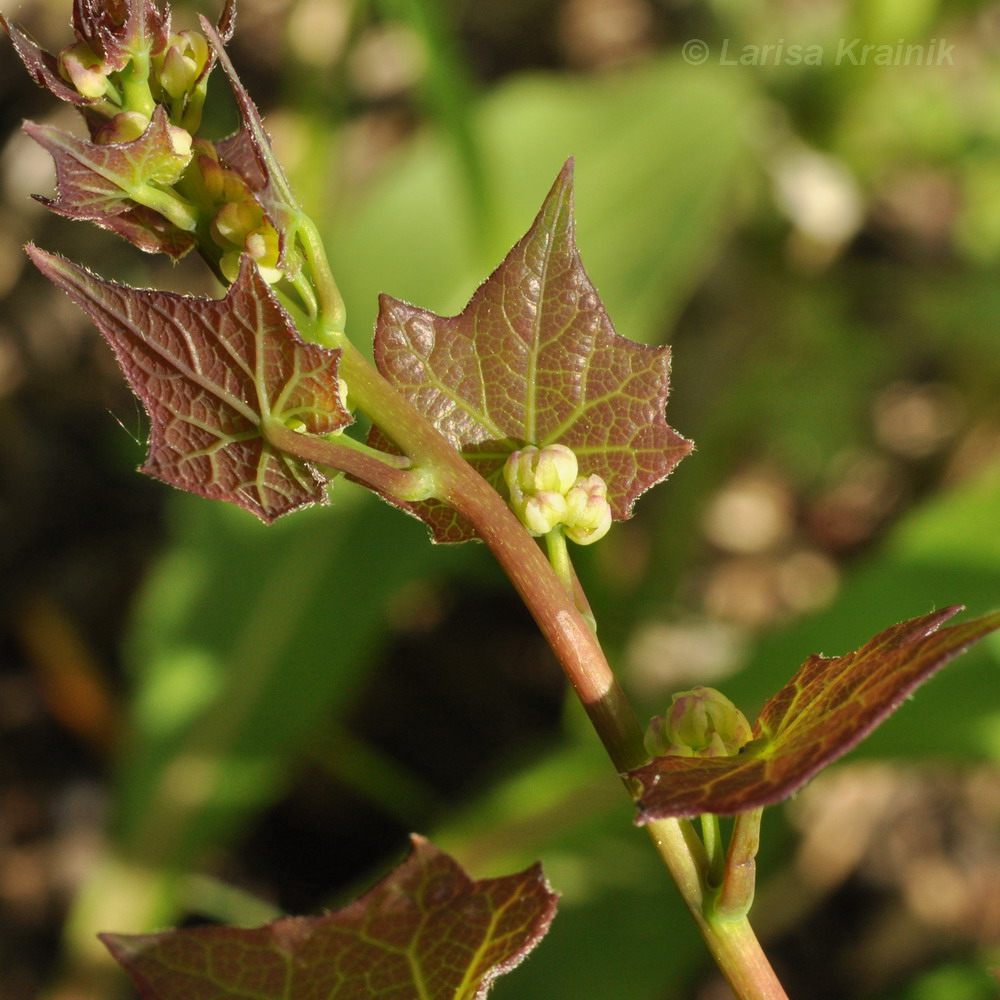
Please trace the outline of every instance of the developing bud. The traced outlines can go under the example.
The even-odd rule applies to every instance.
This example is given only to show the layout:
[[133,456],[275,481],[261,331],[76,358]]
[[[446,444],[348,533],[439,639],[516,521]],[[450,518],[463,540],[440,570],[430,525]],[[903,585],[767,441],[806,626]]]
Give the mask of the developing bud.
[[98,144],[102,145],[131,142],[139,138],[144,134],[150,123],[149,117],[139,112],[121,112],[100,127],[94,134],[94,141]]
[[572,450],[562,444],[553,444],[540,449],[534,446],[528,446],[512,454],[508,459],[504,472],[508,485],[512,492],[516,488],[524,492],[553,491],[563,494],[577,481],[578,465],[576,457]]
[[744,715],[727,697],[715,689],[698,685],[692,689],[672,695],[672,704],[666,715],[653,717],[645,733],[645,746],[651,756],[718,757],[736,755],[742,747],[752,739],[752,730]]
[[158,73],[159,82],[165,92],[175,100],[182,98],[192,90],[200,79],[209,57],[209,50],[207,41],[199,32],[184,31],[170,37],[168,45],[161,58]]
[[578,467],[575,455],[568,447],[556,444],[540,449],[534,446],[528,446],[511,454],[504,467],[504,477],[510,493],[510,505],[521,521],[534,536],[545,535],[563,522],[567,509],[565,493],[575,481]]
[[224,248],[234,245],[242,250],[244,242],[248,233],[259,226],[262,220],[262,214],[256,203],[248,200],[240,202],[228,202],[222,206],[216,214],[211,224],[211,232],[217,243]]
[[566,501],[563,495],[555,491],[540,491],[526,497],[520,510],[515,509],[523,523],[533,535],[540,536],[546,534],[562,523],[566,513]]
[[589,544],[601,538],[610,528],[612,518],[605,481],[596,475],[582,477],[578,475],[578,463],[574,452],[565,445],[553,444],[540,449],[530,445],[511,454],[502,470],[510,496],[510,506],[533,535],[545,535],[560,525],[564,526],[566,536],[579,544]]
[[607,499],[607,486],[603,479],[595,474],[585,478],[581,476],[566,494],[567,513],[564,519],[566,536],[578,544],[585,545],[593,543],[606,535],[612,524],[612,514],[610,505]]
[[86,42],[79,41],[60,52],[58,61],[61,74],[70,82],[83,97],[98,98],[105,96],[108,85],[108,74],[111,68],[96,54]]

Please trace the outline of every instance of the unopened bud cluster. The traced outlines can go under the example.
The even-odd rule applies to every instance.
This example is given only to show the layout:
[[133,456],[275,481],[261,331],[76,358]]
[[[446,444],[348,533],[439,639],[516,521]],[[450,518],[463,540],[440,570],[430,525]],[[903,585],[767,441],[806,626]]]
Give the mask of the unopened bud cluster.
[[103,53],[98,38],[82,38],[60,51],[57,61],[60,74],[81,96],[88,99],[87,109],[90,115],[113,120],[122,112],[145,117],[147,126],[157,103],[166,106],[171,123],[191,133],[196,132],[200,125],[210,66],[210,50],[206,38],[197,31],[184,31],[171,35],[153,30],[149,35],[138,35],[131,46],[113,52]]
[[261,207],[240,175],[220,162],[215,146],[206,140],[196,138],[193,168],[185,179],[184,192],[198,207],[202,215],[211,220],[208,228],[213,244],[222,253],[218,268],[229,282],[234,281],[239,271],[239,259],[246,252],[255,260],[262,276],[273,284],[283,276],[279,266],[280,245],[278,233],[266,218]]
[[[262,276],[272,284],[282,280],[280,236],[243,175],[221,160],[216,144],[197,137],[214,56],[207,37],[198,31],[171,32],[169,8],[158,9],[148,0],[124,0],[116,6],[76,8],[73,19],[77,40],[53,57],[40,53],[37,60],[58,70],[59,78],[75,92],[94,144],[101,146],[136,144],[126,169],[119,167],[113,179],[130,200],[163,216],[169,224],[186,233],[223,279],[232,283],[238,275],[240,257],[246,253],[255,260]],[[53,81],[49,88],[65,98]]]
[[544,535],[561,526],[566,536],[576,543],[585,545],[596,541],[606,534],[612,524],[612,513],[607,497],[607,485],[600,476],[580,477],[577,459],[573,451],[564,445],[554,444],[540,448],[528,446],[511,454],[504,467],[504,478],[508,488],[511,507],[528,530],[535,536]]
[[734,756],[752,739],[752,730],[743,713],[724,695],[715,689],[698,685],[692,689],[672,695],[672,704],[665,715],[653,717],[645,734],[645,746],[651,756],[717,757]]

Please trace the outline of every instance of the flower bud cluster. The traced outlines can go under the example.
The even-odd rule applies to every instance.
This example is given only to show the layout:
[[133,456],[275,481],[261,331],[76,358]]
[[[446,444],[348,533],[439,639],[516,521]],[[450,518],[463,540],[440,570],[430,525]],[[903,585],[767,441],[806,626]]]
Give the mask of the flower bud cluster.
[[697,685],[693,689],[672,695],[672,704],[665,715],[654,717],[650,722],[645,735],[645,746],[651,756],[717,757],[734,756],[753,738],[751,727],[742,712],[724,695],[715,689]]
[[531,534],[540,537],[561,526],[566,536],[578,544],[591,544],[604,536],[611,526],[612,515],[607,496],[607,485],[600,476],[580,477],[577,458],[572,450],[559,443],[540,448],[528,446],[511,454],[504,467],[504,478],[508,488],[511,507]]
[[279,265],[280,248],[278,233],[266,218],[262,209],[241,175],[221,164],[214,145],[206,140],[196,138],[193,169],[185,180],[184,192],[211,221],[208,228],[214,247],[221,252],[218,267],[227,280],[234,281],[238,273],[241,254],[247,253],[255,260],[262,276],[272,284],[283,277]]
[[139,36],[134,41],[134,47],[117,53],[114,61],[98,52],[97,40],[81,38],[61,51],[56,59],[60,74],[86,102],[90,122],[114,118],[122,113],[143,115],[148,123],[156,104],[166,107],[170,123],[193,134],[199,128],[211,61],[208,41],[200,32],[183,31],[165,38],[161,35]]
[[[301,262],[294,250],[287,250],[276,229],[275,208],[267,197],[268,169],[250,162],[257,154],[247,128],[219,145],[198,137],[210,71],[216,56],[207,36],[197,31],[172,32],[169,8],[148,0],[88,0],[73,4],[74,42],[53,56],[38,47],[24,32],[2,20],[31,74],[58,97],[79,107],[90,131],[90,144],[72,138],[47,140],[60,174],[59,197],[51,206],[65,216],[98,221],[147,250],[162,250],[176,259],[196,247],[223,281],[234,282],[238,276],[241,256],[248,253],[267,282],[299,279]],[[230,4],[218,28],[225,37],[232,24]],[[100,177],[98,198],[90,197],[94,183],[87,173]],[[299,294],[307,301],[311,293],[306,282],[298,282]],[[105,207],[112,224],[97,217]],[[233,74],[231,81],[238,93],[240,86]]]
[[[92,18],[81,7],[74,25],[78,39],[60,52],[56,61],[61,78],[85,99],[81,106],[96,145],[144,143],[130,159],[137,169],[122,178],[124,191],[196,237],[198,247],[222,277],[232,283],[238,276],[241,256],[246,252],[255,260],[262,276],[272,284],[282,279],[280,236],[242,175],[221,161],[215,144],[197,137],[213,56],[207,37],[196,31],[171,32],[169,12],[145,6],[150,0],[125,0],[121,6]],[[142,189],[142,184],[157,189],[152,197]],[[158,131],[150,129],[155,117]]]

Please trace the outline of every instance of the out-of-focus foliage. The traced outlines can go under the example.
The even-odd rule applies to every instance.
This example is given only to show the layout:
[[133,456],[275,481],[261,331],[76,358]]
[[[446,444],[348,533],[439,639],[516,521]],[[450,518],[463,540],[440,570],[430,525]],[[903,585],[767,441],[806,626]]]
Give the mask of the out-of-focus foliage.
[[[444,314],[457,311],[524,230],[565,157],[576,156],[577,243],[617,330],[633,339],[674,345],[670,422],[698,446],[676,474],[580,561],[580,571],[614,662],[647,714],[663,711],[672,690],[710,682],[752,715],[812,651],[840,655],[892,623],[956,602],[978,615],[1000,603],[1000,299],[995,286],[1000,247],[1000,21],[994,4],[880,1],[809,4],[568,0],[541,4],[242,0],[232,51],[305,208],[322,222],[356,342],[367,349],[380,291]],[[401,853],[407,829],[423,829],[479,878],[541,860],[563,903],[548,939],[493,994],[500,998],[694,997],[709,963],[575,706],[543,743],[511,700],[491,757],[480,726],[462,731],[492,646],[527,665],[514,679],[546,669],[531,646],[507,644],[506,591],[483,551],[431,549],[421,526],[341,483],[331,510],[310,511],[267,529],[220,505],[148,490],[128,471],[142,456],[104,409],[135,422],[89,332],[23,276],[19,244],[29,237],[136,283],[208,291],[190,261],[171,272],[124,254],[111,235],[34,214],[24,195],[43,186],[26,138],[12,134],[3,153],[0,350],[4,563],[20,608],[39,591],[87,609],[56,569],[91,567],[72,539],[89,538],[110,565],[128,552],[95,512],[129,491],[116,531],[166,502],[163,542],[134,602],[122,656],[127,682],[108,837],[98,862],[92,853],[64,935],[65,983],[104,996],[96,930],[139,932],[192,915],[256,922],[293,897],[321,901]],[[980,1000],[1000,943],[995,907],[1000,751],[1000,644],[991,638],[935,679],[831,776],[765,817],[757,920],[792,996]],[[9,11],[52,48],[61,45],[69,10],[54,1]],[[13,80],[3,58],[4,124],[52,111]],[[905,795],[929,761],[952,768],[937,811]],[[295,895],[261,861],[323,856]],[[477,783],[459,785],[441,760],[482,762]],[[110,478],[103,485],[75,455],[89,446]],[[448,616],[457,595],[479,595],[474,612]],[[856,65],[863,46],[888,45],[883,61]],[[846,801],[822,827],[817,797]],[[85,446],[76,414],[103,418]],[[460,695],[437,713],[443,675]],[[26,615],[6,625],[32,650]],[[385,671],[395,655],[407,663],[400,682]],[[128,591],[97,578],[120,608]],[[13,863],[9,839],[0,840],[0,870]],[[936,851],[933,831],[966,850]],[[236,120],[216,107],[220,135]]]

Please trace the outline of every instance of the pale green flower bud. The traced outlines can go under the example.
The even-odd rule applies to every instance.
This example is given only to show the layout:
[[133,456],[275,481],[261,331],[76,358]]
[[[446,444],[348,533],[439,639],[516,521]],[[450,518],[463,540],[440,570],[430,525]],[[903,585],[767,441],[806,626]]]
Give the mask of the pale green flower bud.
[[99,128],[94,137],[96,143],[102,145],[131,142],[139,138],[144,134],[150,123],[149,117],[140,112],[132,111],[119,113]]
[[249,201],[228,202],[221,207],[214,217],[210,227],[213,237],[222,247],[237,246],[242,251],[248,233],[259,226],[261,219],[261,213],[256,203]]
[[273,284],[281,280],[283,273],[278,265],[280,254],[280,247],[278,235],[275,229],[266,224],[246,234],[244,244],[246,251],[254,258],[261,274],[268,283]]
[[601,477],[595,474],[585,478],[581,476],[566,493],[567,512],[564,519],[566,536],[577,544],[586,545],[597,541],[607,533],[612,523],[612,512],[607,497],[607,485]]
[[172,148],[181,161],[182,159],[185,167],[190,160],[192,154],[193,136],[185,129],[175,125],[168,125],[167,128]]
[[598,475],[578,476],[578,463],[574,452],[565,445],[552,444],[540,449],[529,445],[510,455],[502,471],[510,496],[510,506],[533,535],[543,535],[562,525],[568,538],[580,544],[589,544],[606,535],[612,520],[611,508],[607,500],[607,485]]
[[518,488],[524,492],[553,491],[563,494],[572,487],[578,476],[578,466],[576,456],[568,446],[553,444],[540,449],[534,446],[527,446],[511,455],[503,472],[511,490]]
[[158,76],[164,91],[172,98],[176,100],[182,97],[194,88],[201,75],[209,56],[207,40],[199,32],[184,31],[171,37],[167,48],[163,54]]
[[62,50],[59,56],[59,67],[62,74],[76,89],[82,96],[90,98],[101,98],[107,93],[109,67],[90,47],[86,42],[80,41]]
[[555,491],[543,490],[525,498],[522,510],[516,511],[522,521],[531,533],[538,536],[544,535],[551,531],[562,522],[566,514],[566,499],[562,494]]
[[699,685],[689,690],[673,695],[671,707],[665,715],[654,717],[650,722],[645,735],[646,750],[653,756],[718,757],[736,755],[742,747],[752,739],[752,730],[744,715],[727,697],[715,689]]

